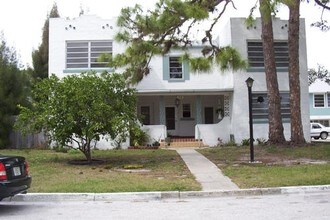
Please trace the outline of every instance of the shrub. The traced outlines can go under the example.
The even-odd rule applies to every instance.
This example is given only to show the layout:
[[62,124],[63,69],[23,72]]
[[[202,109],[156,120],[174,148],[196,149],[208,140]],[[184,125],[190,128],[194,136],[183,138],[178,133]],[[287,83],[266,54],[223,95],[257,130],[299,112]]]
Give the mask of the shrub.
[[249,137],[248,139],[244,139],[241,141],[241,145],[244,146],[249,146],[250,142],[250,141]]
[[262,138],[257,138],[256,140],[259,146],[260,145],[266,145],[267,141],[266,139]]
[[53,150],[56,152],[67,153],[69,149],[65,147],[61,146],[55,146],[57,147],[53,147]]
[[146,131],[143,131],[140,127],[136,126],[132,126],[130,129],[130,145],[133,146],[145,146],[146,144],[149,140],[149,136]]
[[229,141],[222,146],[237,146],[236,142],[233,140],[231,140]]

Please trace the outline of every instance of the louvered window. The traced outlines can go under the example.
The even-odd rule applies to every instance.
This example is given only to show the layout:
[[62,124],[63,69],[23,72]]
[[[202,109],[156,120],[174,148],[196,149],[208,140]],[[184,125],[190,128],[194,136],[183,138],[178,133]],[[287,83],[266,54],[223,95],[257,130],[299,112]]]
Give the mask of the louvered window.
[[179,57],[169,57],[169,78],[172,79],[183,79],[183,71],[182,64]]
[[[267,94],[265,93],[253,93],[252,96],[252,109],[253,121],[256,122],[268,122],[268,113],[269,115],[268,108],[268,101]],[[285,92],[286,93],[280,93],[281,99],[281,114],[283,122],[291,120],[290,119],[290,104],[289,93]]]
[[[264,68],[264,62],[263,51],[262,42],[260,41],[248,41],[247,44],[248,57],[249,63],[251,68]],[[289,64],[288,51],[288,45],[287,41],[275,41],[274,43],[275,57],[276,67],[279,68],[288,68]]]
[[112,47],[112,41],[70,41],[66,43],[66,68],[102,68],[107,67],[108,62],[101,62],[98,58],[103,54],[113,55],[112,54],[113,45]]
[[324,94],[314,94],[314,107],[325,107],[325,103]]

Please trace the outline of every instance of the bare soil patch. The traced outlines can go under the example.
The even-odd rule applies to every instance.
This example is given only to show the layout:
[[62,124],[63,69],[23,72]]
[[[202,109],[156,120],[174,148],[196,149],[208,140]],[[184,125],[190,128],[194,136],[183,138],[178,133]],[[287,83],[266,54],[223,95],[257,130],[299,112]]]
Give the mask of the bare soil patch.
[[69,159],[68,164],[75,165],[100,165],[105,163],[106,161],[104,160],[92,159],[92,161],[90,161],[83,159],[73,159],[75,160],[70,160]]
[[119,168],[115,168],[112,170],[120,172],[133,173],[147,173],[152,171],[149,169],[129,169]]
[[[286,166],[304,164],[325,164],[329,163],[329,161],[323,160],[319,160],[308,158],[298,158],[293,159],[282,155],[270,154],[265,153],[267,152],[263,152],[262,155],[258,155],[256,158],[256,161],[259,161],[267,165],[284,165]],[[248,163],[246,162],[250,160],[250,156],[249,154],[245,154],[238,158],[239,159],[235,162],[240,163]]]

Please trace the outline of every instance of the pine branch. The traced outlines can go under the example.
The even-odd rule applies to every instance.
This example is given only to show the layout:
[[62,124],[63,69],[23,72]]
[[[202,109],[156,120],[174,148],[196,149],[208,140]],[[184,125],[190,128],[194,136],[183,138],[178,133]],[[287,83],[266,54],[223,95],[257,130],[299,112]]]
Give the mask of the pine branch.
[[314,0],[316,4],[320,6],[325,9],[330,10],[330,8],[327,4],[329,3],[329,1],[325,2],[318,0]]

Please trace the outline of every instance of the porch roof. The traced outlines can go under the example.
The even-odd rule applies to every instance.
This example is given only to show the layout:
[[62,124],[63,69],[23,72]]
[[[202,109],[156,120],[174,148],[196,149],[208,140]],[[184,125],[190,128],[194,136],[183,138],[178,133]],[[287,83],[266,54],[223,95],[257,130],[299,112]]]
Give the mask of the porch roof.
[[138,90],[137,93],[139,95],[174,95],[179,94],[192,95],[196,95],[200,94],[201,95],[205,94],[210,95],[219,95],[219,93],[224,93],[233,92],[233,88],[228,88],[226,89],[187,89],[163,90]]

